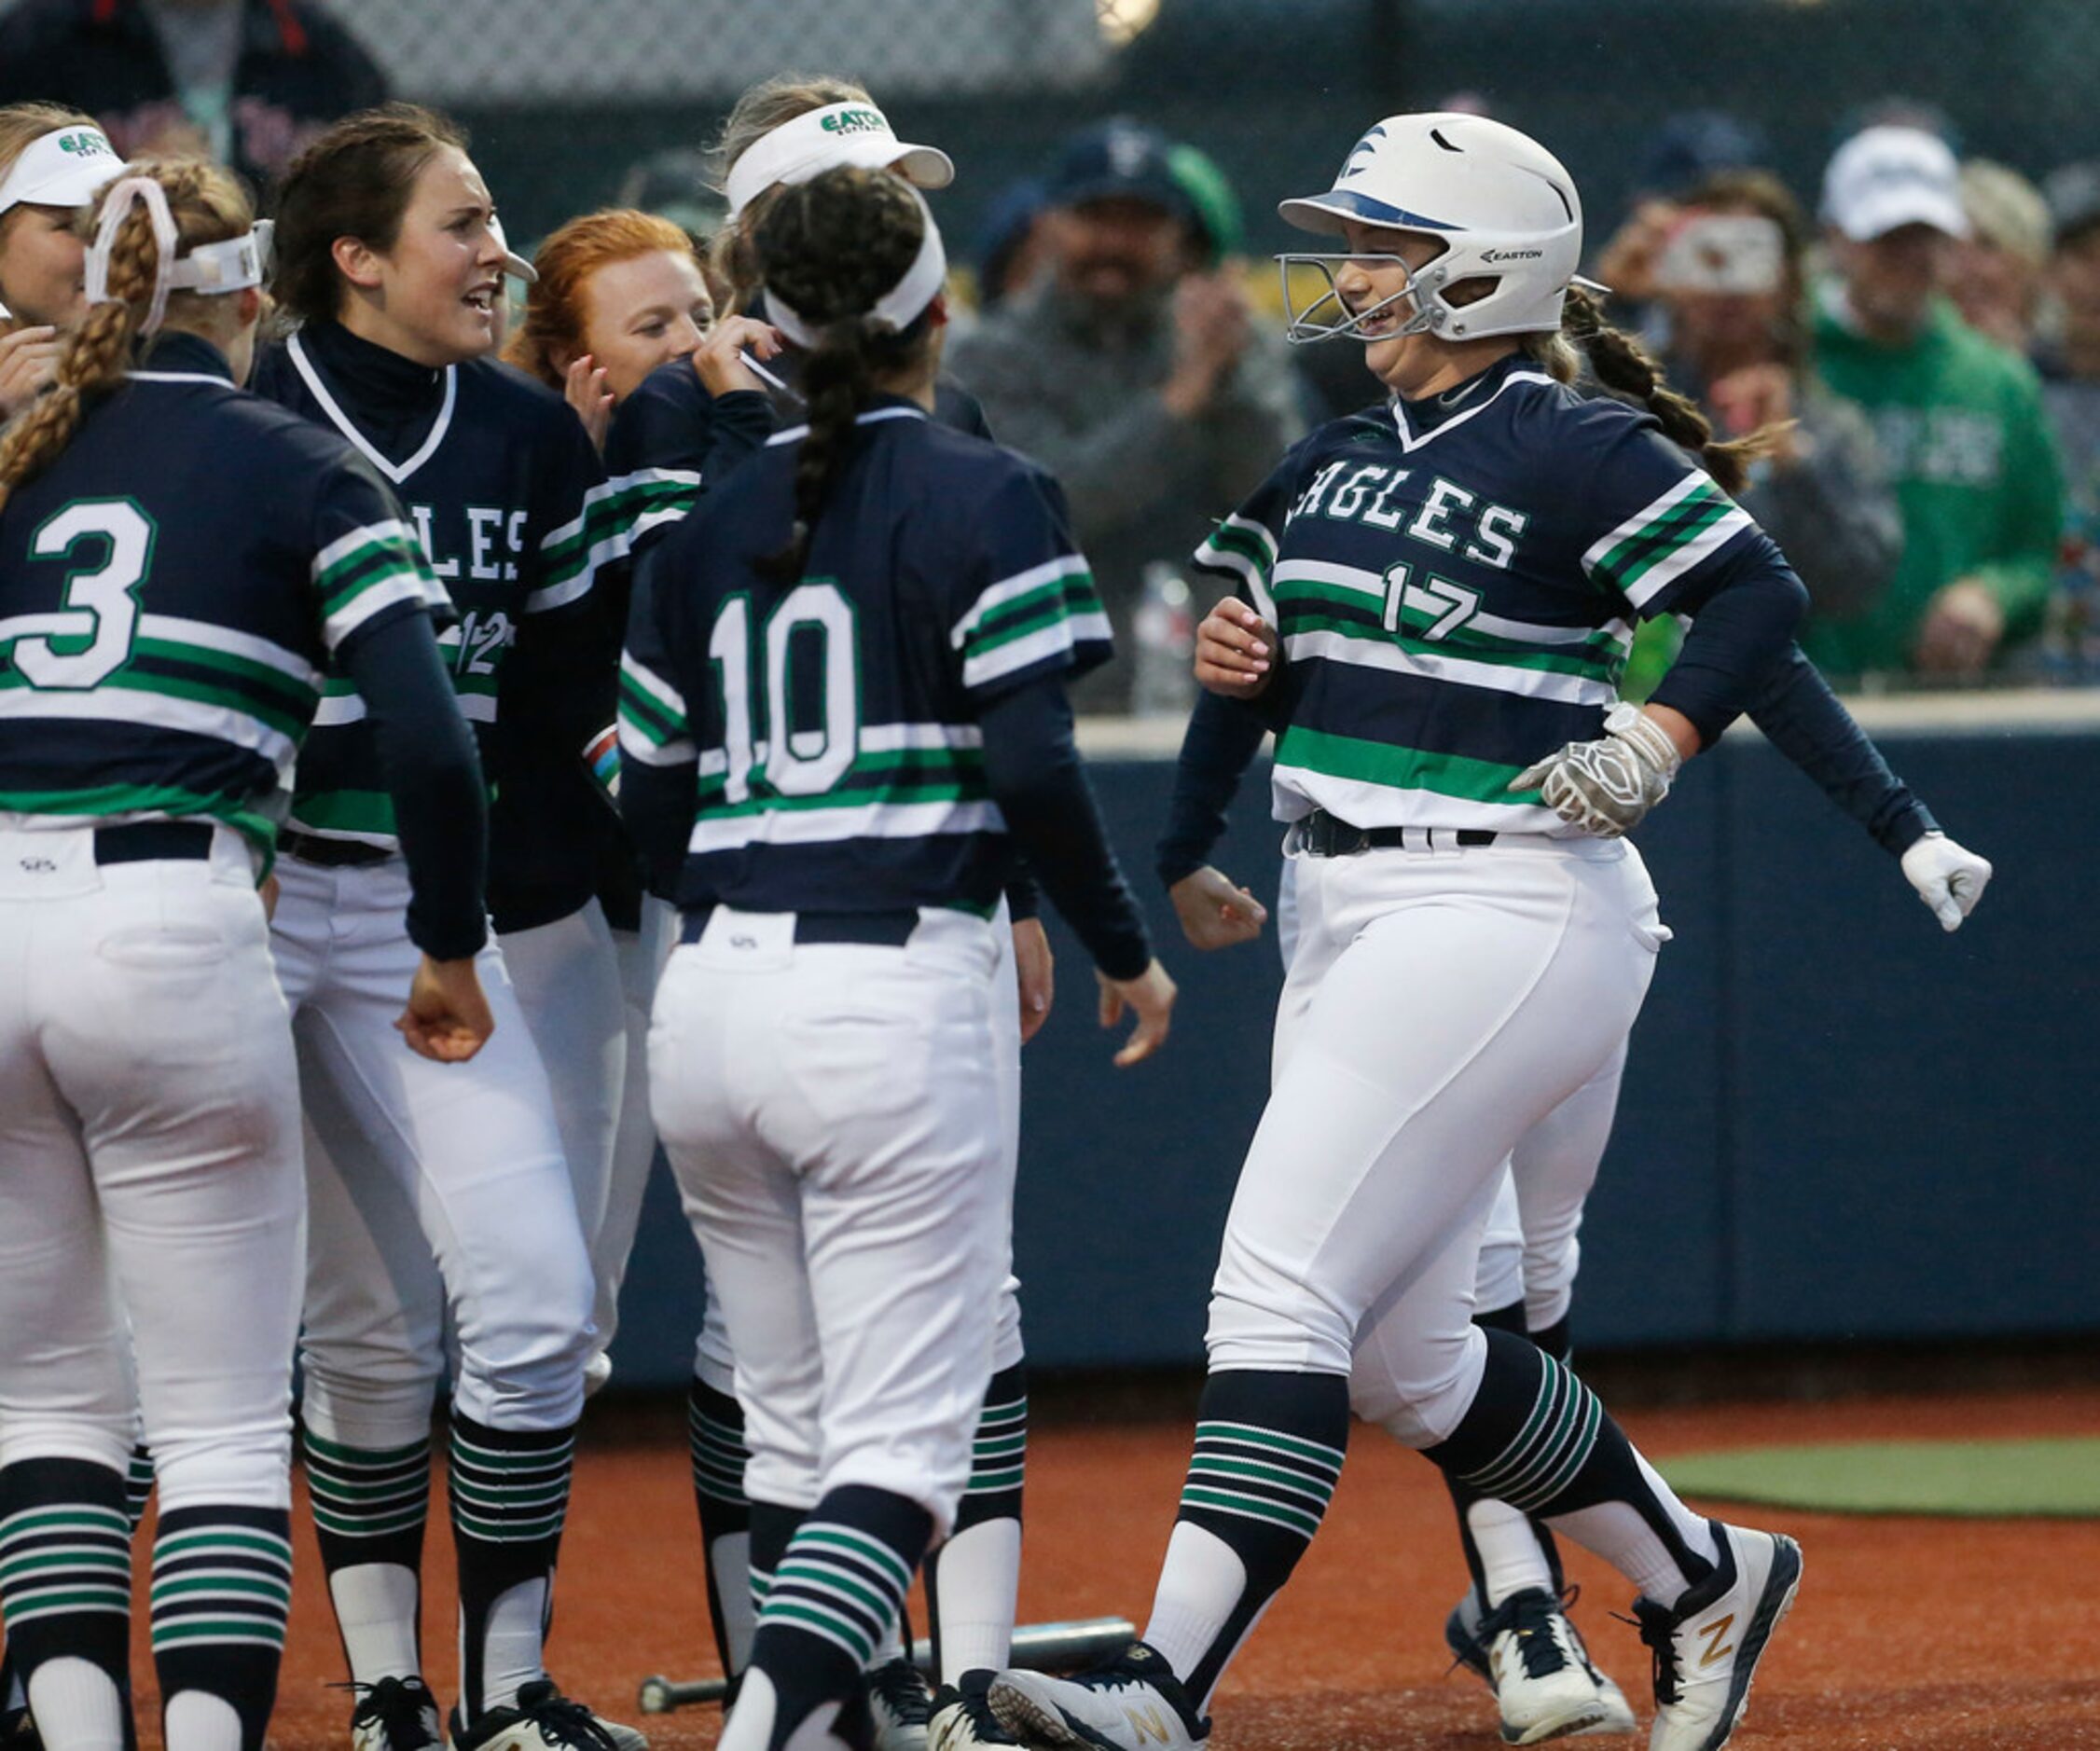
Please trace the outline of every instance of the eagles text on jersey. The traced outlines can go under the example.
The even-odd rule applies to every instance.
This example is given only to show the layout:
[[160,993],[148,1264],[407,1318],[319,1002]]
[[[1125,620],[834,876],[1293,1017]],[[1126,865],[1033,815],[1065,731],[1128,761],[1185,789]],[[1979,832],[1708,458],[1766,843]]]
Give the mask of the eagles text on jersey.
[[[452,617],[439,638],[463,715],[476,726],[488,771],[498,769],[488,734],[497,719],[499,677],[529,618],[583,615],[601,568],[624,558],[628,545],[619,505],[574,415],[552,391],[491,361],[477,360],[446,368],[435,401],[435,418],[413,453],[391,458],[377,447],[359,416],[355,388],[326,371],[308,336],[298,335],[257,362],[256,391],[342,434],[394,489],[408,512],[435,579],[450,600]],[[394,823],[361,700],[345,678],[330,675],[297,775],[291,823],[304,832],[392,848]]]
[[1283,638],[1286,727],[1280,736],[1274,780],[1277,816],[1291,820],[1320,807],[1358,826],[1417,825],[1566,834],[1573,831],[1530,793],[1506,788],[1525,767],[1567,742],[1593,738],[1616,696],[1636,619],[1687,609],[1735,569],[1776,561],[1769,539],[1644,413],[1612,400],[1586,401],[1515,355],[1438,397],[1376,408],[1325,425],[1299,444],[1258,491],[1197,550],[1197,565],[1226,573]]

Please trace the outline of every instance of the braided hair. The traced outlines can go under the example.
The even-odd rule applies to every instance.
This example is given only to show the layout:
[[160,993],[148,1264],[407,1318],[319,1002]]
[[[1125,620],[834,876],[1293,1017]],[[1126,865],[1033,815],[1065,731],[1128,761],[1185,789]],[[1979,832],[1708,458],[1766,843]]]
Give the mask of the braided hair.
[[[141,332],[163,269],[151,213],[141,200],[133,203],[118,227],[110,251],[106,300],[94,304],[69,336],[59,357],[52,387],[0,436],[0,510],[14,489],[48,467],[67,448],[94,402],[121,386],[149,337]],[[149,176],[164,192],[182,251],[242,236],[254,222],[250,200],[229,173],[201,159],[143,160],[126,167],[120,177]],[[174,291],[168,296],[166,326],[202,324],[214,300],[197,292]],[[106,190],[87,224],[91,234],[108,197]]]
[[816,332],[817,345],[806,355],[800,385],[808,411],[808,432],[799,449],[794,485],[794,522],[787,544],[757,563],[756,571],[765,581],[786,587],[798,581],[808,555],[810,537],[853,436],[855,421],[876,392],[878,383],[923,362],[934,330],[931,306],[901,330],[870,313],[875,304],[897,285],[915,260],[926,232],[923,208],[905,182],[887,171],[846,167],[779,191],[752,238],[768,288]]
[[1690,453],[1725,492],[1738,493],[1748,482],[1749,464],[1771,448],[1775,429],[1762,428],[1733,441],[1716,441],[1710,421],[1694,402],[1668,386],[1662,366],[1636,337],[1605,322],[1598,297],[1578,283],[1568,290],[1558,333],[1523,336],[1523,351],[1561,382],[1573,382],[1580,372],[1579,346],[1596,381],[1644,407],[1659,422],[1665,435]]

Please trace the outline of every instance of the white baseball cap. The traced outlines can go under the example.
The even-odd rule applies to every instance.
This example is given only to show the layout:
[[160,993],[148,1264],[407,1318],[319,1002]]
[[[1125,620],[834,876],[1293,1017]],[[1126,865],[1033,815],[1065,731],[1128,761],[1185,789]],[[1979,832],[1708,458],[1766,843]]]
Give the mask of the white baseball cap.
[[1958,165],[1951,147],[1938,135],[1918,128],[1886,125],[1869,128],[1844,144],[1831,158],[1823,181],[1822,217],[1850,240],[1866,242],[1908,225],[1923,224],[1954,238],[1966,238],[1971,229],[1961,200]]
[[901,142],[881,112],[869,103],[849,101],[798,115],[755,140],[727,171],[724,191],[732,222],[755,197],[773,186],[801,184],[837,167],[891,168],[920,190],[947,187],[956,174],[952,159],[938,148]]
[[123,161],[102,131],[90,125],[81,124],[43,134],[22,149],[0,184],[0,214],[21,203],[62,208],[90,207],[97,193],[123,168]]

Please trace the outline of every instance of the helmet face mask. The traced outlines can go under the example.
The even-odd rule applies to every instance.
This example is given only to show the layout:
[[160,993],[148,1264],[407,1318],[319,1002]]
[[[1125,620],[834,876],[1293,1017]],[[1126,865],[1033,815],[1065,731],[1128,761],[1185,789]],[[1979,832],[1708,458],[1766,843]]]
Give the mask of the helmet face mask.
[[[1448,277],[1442,259],[1416,268],[1397,254],[1367,253],[1285,253],[1277,255],[1286,317],[1286,340],[1298,345],[1336,338],[1356,338],[1367,343],[1444,329],[1450,312],[1440,293]],[[1337,274],[1351,264],[1398,269],[1405,278],[1402,287],[1361,310],[1352,310],[1339,289]],[[1414,314],[1394,329],[1375,335],[1364,333],[1364,326],[1403,300],[1412,302]],[[1306,284],[1306,272],[1317,277],[1313,285]]]

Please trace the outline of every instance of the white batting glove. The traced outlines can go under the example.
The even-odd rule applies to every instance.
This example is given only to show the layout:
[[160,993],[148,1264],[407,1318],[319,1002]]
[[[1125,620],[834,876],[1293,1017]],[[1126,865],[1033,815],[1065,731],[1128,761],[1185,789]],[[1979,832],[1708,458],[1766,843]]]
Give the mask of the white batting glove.
[[1639,822],[1666,794],[1683,757],[1667,733],[1636,705],[1621,702],[1606,715],[1602,738],[1572,743],[1525,769],[1507,788],[1512,792],[1538,789],[1545,805],[1568,821],[1596,837],[1619,837]]
[[1939,832],[1927,834],[1901,855],[1900,867],[1905,877],[1936,917],[1944,931],[1954,932],[1975,908],[1994,873],[1992,863]]

